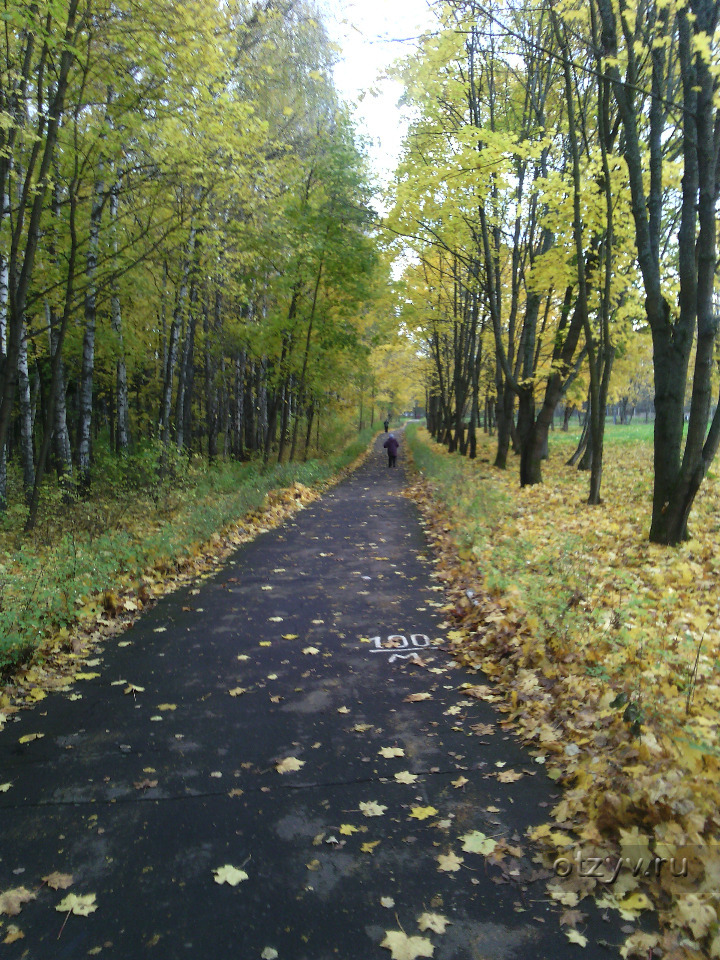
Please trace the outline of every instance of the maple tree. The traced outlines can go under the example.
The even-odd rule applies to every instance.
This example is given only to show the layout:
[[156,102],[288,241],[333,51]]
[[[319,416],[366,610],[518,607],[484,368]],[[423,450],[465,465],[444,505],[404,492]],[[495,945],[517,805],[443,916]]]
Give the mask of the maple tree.
[[[590,467],[589,503],[600,503],[604,427],[615,355],[630,352],[642,326],[648,326],[653,342],[655,441],[652,540],[675,545],[687,536],[687,517],[720,441],[720,419],[712,397],[717,328],[714,316],[716,241],[718,76],[712,65],[716,52],[717,8],[703,0],[696,7],[664,2],[650,5],[647,17],[626,3],[539,3],[509,8],[465,0],[437,5],[437,28],[422,38],[420,54],[399,68],[414,115],[393,191],[396,205],[388,224],[398,250],[407,250],[407,323],[431,360],[427,419],[434,437],[471,457],[479,416],[479,377],[485,376],[486,419],[497,431],[496,465],[505,468],[510,444],[520,456],[520,484],[539,483],[557,405],[579,375],[587,381],[588,412],[583,464]],[[687,438],[682,437],[687,391],[689,407]]]

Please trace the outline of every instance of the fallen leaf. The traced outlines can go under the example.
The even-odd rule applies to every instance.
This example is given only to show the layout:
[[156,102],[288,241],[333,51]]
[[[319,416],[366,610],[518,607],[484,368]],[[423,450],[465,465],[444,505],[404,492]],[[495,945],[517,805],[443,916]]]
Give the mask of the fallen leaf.
[[313,646],[310,646],[303,649],[301,653],[308,655],[315,655],[320,653],[319,649]]
[[133,783],[135,790],[142,790],[154,788],[158,786],[158,780],[151,780],[146,778],[141,781],[137,781]]
[[415,936],[409,938],[403,931],[386,931],[386,935],[380,946],[391,951],[392,960],[415,960],[419,957],[432,957],[434,950],[433,945],[429,939]]
[[480,831],[474,831],[464,835],[460,839],[464,841],[462,849],[467,852],[482,854],[487,856],[493,852],[497,845],[497,841],[488,837]]
[[371,817],[382,816],[387,809],[387,805],[381,805],[374,801],[367,802],[359,802],[359,810],[367,817]]
[[456,788],[460,788],[467,784],[469,781],[467,778],[461,775],[460,777],[453,781],[451,781],[452,785]]
[[73,876],[69,874],[64,874],[56,871],[41,878],[51,889],[65,889],[72,885],[73,881]]
[[239,883],[248,879],[248,874],[243,870],[237,868],[228,864],[214,870],[213,871],[215,882],[219,884],[227,883],[232,886],[238,885]]
[[423,807],[417,806],[412,808],[411,807],[410,817],[420,820],[424,820],[439,813],[438,809],[432,806]]
[[263,960],[277,960],[278,956],[279,956],[278,951],[271,947],[265,947],[260,955]]
[[9,945],[25,937],[24,932],[14,924],[9,924],[7,928],[5,937],[2,942]]
[[298,639],[298,635],[289,633],[287,634],[282,635],[282,638],[286,640],[293,640]]
[[394,778],[397,782],[407,784],[414,784],[418,780],[418,776],[414,774],[409,771],[403,771],[394,774]]
[[237,687],[228,691],[229,695],[233,697],[241,696],[247,692],[247,688]]
[[699,894],[689,894],[678,899],[678,910],[679,914],[690,929],[693,935],[697,939],[705,936],[718,919],[716,911],[712,904],[703,899]]
[[28,890],[23,886],[17,888],[11,889],[0,895],[0,914],[4,913],[10,916],[17,916],[21,911],[23,904],[35,899],[37,895],[33,892]]
[[405,755],[404,749],[395,747],[382,747],[378,752],[378,754],[386,758],[400,757]]
[[146,688],[131,683],[130,682],[124,691],[125,694],[144,692]]
[[565,932],[567,939],[571,942],[579,945],[583,947],[587,946],[587,939],[585,936],[575,929],[571,929]]
[[281,774],[284,774],[290,772],[295,772],[305,765],[305,761],[302,761],[294,757],[288,757],[276,764],[276,771]]
[[82,916],[87,916],[98,908],[95,902],[96,894],[90,894],[82,895],[68,894],[55,908],[57,912],[67,912]]
[[359,832],[359,828],[355,827],[354,825],[348,824],[342,824],[339,828],[339,834],[349,836],[354,833]]
[[0,784],[0,793],[3,793],[9,791],[9,790],[12,786],[12,782],[8,782],[6,783]]
[[431,930],[433,932],[440,934],[445,934],[447,925],[453,922],[446,917],[435,913],[425,912],[418,919],[418,926],[421,931]]
[[502,771],[496,776],[499,782],[507,783],[514,782],[522,778],[524,774],[520,771],[506,770],[508,771]]
[[380,898],[380,904],[385,908],[390,909],[395,906],[395,900],[391,897],[384,896]]
[[560,915],[559,922],[562,927],[564,925],[574,927],[583,922],[587,919],[587,915],[580,910],[568,909],[564,909]]
[[464,858],[457,857],[455,853],[451,851],[449,854],[442,854],[437,857],[437,860],[439,864],[438,869],[439,871],[452,872],[458,871],[461,865],[464,861]]
[[30,734],[27,734],[19,738],[18,742],[22,744],[31,742],[38,739],[43,738],[45,735],[42,733],[34,733]]
[[364,842],[361,846],[361,852],[368,853],[373,853],[376,846],[378,846],[381,841],[379,839],[374,841],[370,841]]
[[343,706],[339,708],[338,707],[337,712],[341,714],[350,714],[350,710],[347,706]]
[[431,694],[427,692],[423,692],[421,693],[411,694],[404,698],[404,702],[418,702],[431,699]]
[[160,711],[173,711],[177,709],[176,704],[166,703],[161,704],[157,706]]

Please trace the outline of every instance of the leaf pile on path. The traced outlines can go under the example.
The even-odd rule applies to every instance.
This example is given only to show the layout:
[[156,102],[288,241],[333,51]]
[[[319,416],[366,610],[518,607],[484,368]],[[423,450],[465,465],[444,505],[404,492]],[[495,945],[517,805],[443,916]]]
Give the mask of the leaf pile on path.
[[[552,812],[553,820],[530,835],[544,848],[547,866],[560,857],[598,858],[606,867],[624,857],[614,883],[574,875],[550,884],[549,894],[571,909],[587,895],[629,920],[645,909],[658,909],[661,934],[635,934],[625,945],[623,956],[650,956],[657,947],[665,958],[720,957],[720,687],[716,673],[720,652],[720,625],[716,600],[720,558],[716,551],[720,497],[717,481],[709,479],[699,495],[692,525],[693,539],[675,549],[648,543],[651,474],[650,451],[640,446],[607,449],[602,508],[586,506],[587,476],[565,466],[559,456],[546,463],[544,484],[520,490],[515,476],[488,468],[487,462],[451,457],[421,430],[422,456],[435,480],[418,475],[407,492],[419,505],[437,556],[437,573],[449,601],[445,608],[453,656],[462,664],[493,679],[504,727],[516,729],[565,792]],[[478,458],[492,456],[489,441]]]

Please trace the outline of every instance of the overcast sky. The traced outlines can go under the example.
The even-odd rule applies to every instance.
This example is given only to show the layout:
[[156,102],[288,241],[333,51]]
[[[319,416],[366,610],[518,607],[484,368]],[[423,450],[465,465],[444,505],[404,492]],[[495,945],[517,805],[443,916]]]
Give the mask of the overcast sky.
[[399,83],[380,78],[390,64],[415,48],[414,40],[432,21],[428,0],[324,0],[321,7],[326,13],[326,22],[331,36],[342,48],[341,58],[335,70],[336,85],[346,100],[356,103],[355,111],[360,130],[372,140],[371,155],[376,171],[383,181],[387,180],[395,166],[405,130],[397,103],[403,89]]

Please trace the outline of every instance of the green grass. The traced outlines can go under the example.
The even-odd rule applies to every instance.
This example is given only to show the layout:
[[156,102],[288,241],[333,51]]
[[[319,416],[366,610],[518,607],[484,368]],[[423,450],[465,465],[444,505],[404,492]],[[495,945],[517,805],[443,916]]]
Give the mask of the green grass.
[[22,533],[26,509],[18,504],[3,515],[0,536],[0,677],[7,676],[20,665],[35,656],[45,638],[62,627],[72,625],[91,598],[117,586],[118,582],[137,581],[149,568],[172,570],[178,560],[189,556],[216,533],[259,508],[269,491],[285,488],[297,482],[310,486],[324,484],[349,465],[365,450],[375,431],[368,428],[326,458],[264,467],[256,463],[217,462],[211,466],[201,459],[177,459],[170,477],[160,483],[157,477],[155,454],[145,449],[120,464],[116,458],[99,453],[96,463],[98,480],[91,499],[63,503],[61,489],[50,483],[45,488],[38,526],[31,536]]

